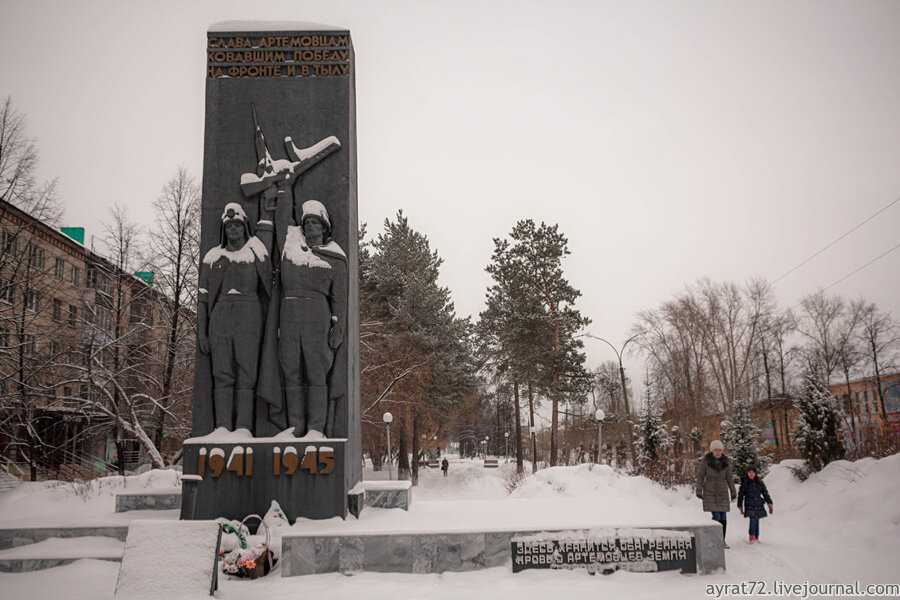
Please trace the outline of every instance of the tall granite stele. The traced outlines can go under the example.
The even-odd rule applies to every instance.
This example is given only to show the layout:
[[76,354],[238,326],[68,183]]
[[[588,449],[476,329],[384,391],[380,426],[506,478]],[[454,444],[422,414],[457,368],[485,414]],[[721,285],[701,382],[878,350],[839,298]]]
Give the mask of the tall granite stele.
[[354,57],[349,30],[310,23],[226,22],[211,26],[207,36],[206,114],[197,345],[192,438],[184,443],[183,519],[242,518],[251,514],[263,515],[276,500],[288,518],[347,516],[348,492],[361,478],[361,438],[359,384],[358,239]]

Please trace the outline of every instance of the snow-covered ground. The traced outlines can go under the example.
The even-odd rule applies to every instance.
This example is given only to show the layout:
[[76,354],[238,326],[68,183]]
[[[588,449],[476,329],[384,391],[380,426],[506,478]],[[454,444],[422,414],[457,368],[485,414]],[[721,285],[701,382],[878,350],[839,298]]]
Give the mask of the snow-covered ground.
[[[709,576],[689,576],[671,572],[651,574],[618,572],[608,576],[590,576],[584,571],[527,571],[513,576],[510,567],[468,572],[421,575],[363,573],[351,576],[332,574],[281,579],[278,571],[258,581],[221,579],[217,599],[265,598],[421,598],[434,599],[500,598],[704,598],[714,585],[763,581],[771,592],[773,583],[900,583],[900,454],[880,460],[839,461],[803,483],[794,478],[787,463],[775,466],[765,480],[775,502],[775,514],[761,521],[761,545],[747,544],[747,522],[733,509],[729,516],[727,572]],[[485,470],[480,461],[452,462],[448,479],[436,469],[423,469],[409,512],[369,509],[353,527],[386,529],[447,528],[462,524],[499,528],[510,522],[523,527],[537,519],[542,527],[562,522],[580,522],[589,526],[614,520],[624,525],[651,521],[678,523],[708,519],[690,489],[666,490],[643,478],[622,476],[605,467],[561,467],[543,470],[519,483],[510,493],[508,468]],[[88,521],[99,524],[110,522],[115,492],[175,487],[175,473],[152,471],[134,479],[96,483],[89,489],[49,484],[31,484],[0,494],[0,527],[52,525]],[[66,566],[24,574],[0,574],[0,597],[7,599],[112,599],[119,563],[94,560],[82,560]],[[293,527],[332,527],[328,522],[300,522]]]

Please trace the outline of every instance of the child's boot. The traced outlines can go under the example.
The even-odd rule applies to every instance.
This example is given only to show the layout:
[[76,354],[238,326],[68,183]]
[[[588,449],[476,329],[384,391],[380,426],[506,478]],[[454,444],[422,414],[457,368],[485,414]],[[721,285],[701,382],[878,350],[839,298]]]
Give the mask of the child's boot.
[[757,538],[755,536],[751,535],[749,537],[749,541],[751,544],[755,542],[756,542]]

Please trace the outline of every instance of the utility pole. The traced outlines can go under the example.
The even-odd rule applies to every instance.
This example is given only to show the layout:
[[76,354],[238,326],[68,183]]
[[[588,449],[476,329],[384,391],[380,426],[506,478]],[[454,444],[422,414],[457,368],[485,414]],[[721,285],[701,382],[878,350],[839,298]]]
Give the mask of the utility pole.
[[[610,346],[616,355],[618,360],[622,391],[626,412],[626,417],[630,416],[631,412],[628,400],[626,382],[622,360],[622,354],[624,353],[625,347],[639,335],[638,333],[627,340],[622,346],[621,350],[617,350],[609,341],[586,332],[586,336],[603,342]],[[630,420],[626,420],[627,426],[627,436],[629,448],[629,452],[634,461],[633,433]]]

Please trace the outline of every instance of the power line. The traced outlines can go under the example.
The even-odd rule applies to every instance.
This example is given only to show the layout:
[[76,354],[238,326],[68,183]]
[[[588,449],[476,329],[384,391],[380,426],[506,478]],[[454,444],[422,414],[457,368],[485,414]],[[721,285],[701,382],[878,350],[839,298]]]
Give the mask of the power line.
[[842,278],[836,281],[823,289],[825,291],[838,284],[875,262],[881,258],[892,252],[900,247],[899,243],[892,248],[883,253],[877,257],[869,261],[863,265]]
[[[779,277],[772,282],[773,285],[806,264],[813,259],[836,244],[837,243],[880,214],[898,202],[900,202],[900,196],[894,200],[836,239]],[[841,281],[839,281],[831,285],[835,285]],[[879,257],[873,260],[878,260]]]
[[[835,286],[862,270],[900,247],[900,243],[891,248],[857,268],[848,274],[822,289],[823,292]],[[791,310],[803,302],[801,301],[787,309]]]

